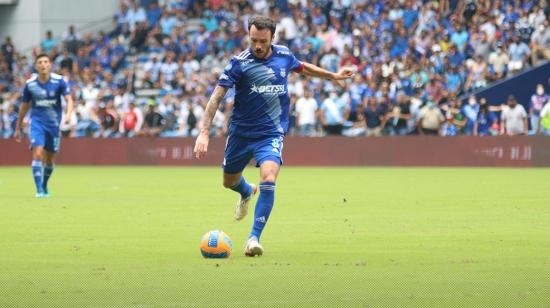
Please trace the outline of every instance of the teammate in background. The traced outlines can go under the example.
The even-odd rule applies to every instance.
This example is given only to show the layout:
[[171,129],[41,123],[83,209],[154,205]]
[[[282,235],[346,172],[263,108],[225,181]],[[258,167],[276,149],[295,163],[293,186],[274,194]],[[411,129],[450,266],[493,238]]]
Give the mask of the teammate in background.
[[36,188],[36,197],[40,198],[49,196],[48,183],[54,168],[55,155],[59,151],[60,141],[60,130],[59,126],[62,118],[62,106],[61,97],[63,96],[67,103],[67,108],[64,120],[66,122],[70,119],[73,109],[73,101],[70,95],[70,89],[61,75],[51,73],[51,61],[46,54],[39,54],[35,60],[35,68],[38,74],[35,74],[27,81],[23,91],[23,95],[18,117],[14,136],[17,142],[21,142],[22,138],[21,131],[21,124],[26,113],[30,108],[30,126],[29,133],[30,145],[32,152],[32,171]]
[[204,157],[207,152],[212,121],[220,102],[224,97],[229,88],[235,87],[235,101],[229,127],[227,143],[224,156],[223,169],[223,186],[241,194],[236,207],[234,218],[239,221],[247,215],[249,202],[258,189],[256,185],[247,183],[241,173],[253,156],[260,169],[260,194],[255,207],[253,226],[245,247],[245,256],[263,255],[263,248],[259,243],[260,237],[271,212],[274,202],[275,184],[282,161],[283,138],[288,129],[290,99],[288,94],[287,79],[289,73],[294,71],[305,75],[334,80],[343,80],[354,76],[354,70],[350,68],[343,68],[336,73],[325,70],[312,64],[298,61],[287,47],[272,44],[276,27],[274,21],[266,17],[256,17],[249,20],[248,24],[250,47],[232,58],[221,75],[207,105],[201,131],[196,141],[194,150],[198,159]]

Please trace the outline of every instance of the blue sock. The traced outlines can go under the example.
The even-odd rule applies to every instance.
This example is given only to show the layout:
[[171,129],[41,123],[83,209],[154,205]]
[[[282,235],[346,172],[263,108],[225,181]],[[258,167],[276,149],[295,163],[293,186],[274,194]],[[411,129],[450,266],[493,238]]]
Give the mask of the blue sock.
[[32,171],[36,187],[36,189],[38,193],[42,193],[43,191],[42,180],[43,182],[42,176],[43,178],[42,165],[42,161],[38,160],[33,160],[32,163]]
[[252,230],[250,234],[249,238],[255,236],[259,240],[262,232],[269,217],[274,203],[275,183],[271,182],[262,182],[259,186],[260,190],[260,194],[256,204],[254,215],[254,222]]
[[47,165],[47,163],[44,167],[43,184],[43,186],[42,186],[45,192],[47,191],[47,187],[48,181],[52,174],[54,169],[54,165]]
[[243,198],[249,197],[252,192],[252,188],[246,181],[242,175],[239,182],[236,186],[230,188],[234,191],[240,193]]

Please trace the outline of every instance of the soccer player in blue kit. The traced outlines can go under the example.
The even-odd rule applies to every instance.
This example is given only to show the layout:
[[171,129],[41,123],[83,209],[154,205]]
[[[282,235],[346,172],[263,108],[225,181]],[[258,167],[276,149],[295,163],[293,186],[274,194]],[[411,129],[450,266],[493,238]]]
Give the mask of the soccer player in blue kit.
[[[220,102],[224,97],[229,88],[235,87],[235,102],[230,120],[228,137],[224,156],[223,169],[224,173],[223,182],[224,187],[231,189],[240,194],[234,215],[235,220],[241,220],[247,215],[249,202],[259,189],[260,193],[255,207],[253,227],[245,246],[245,256],[263,255],[263,248],[259,242],[261,234],[270,215],[274,202],[275,184],[282,161],[283,138],[288,128],[290,101],[287,85],[287,77],[290,72],[297,72],[309,76],[335,80],[343,80],[354,76],[354,70],[350,68],[342,68],[336,73],[325,70],[312,64],[299,61],[286,46],[272,44],[276,27],[274,21],[269,18],[259,16],[249,20],[248,26],[250,47],[233,57],[220,76],[207,105],[201,131],[196,140],[194,151],[198,160],[206,155],[209,141],[209,134],[213,118]],[[246,181],[241,172],[253,157],[260,168],[260,180],[259,187]]]
[[60,141],[60,130],[59,126],[62,118],[62,106],[61,97],[63,96],[67,103],[65,122],[70,119],[73,109],[73,101],[70,95],[70,89],[61,75],[51,73],[51,61],[46,54],[39,54],[35,60],[35,68],[38,74],[34,74],[31,78],[27,80],[24,89],[14,136],[17,142],[21,142],[22,138],[21,133],[21,124],[26,113],[30,108],[30,127],[29,131],[30,147],[32,151],[32,169],[36,190],[36,197],[40,198],[51,196],[48,187],[48,182],[53,172],[56,153],[59,151]]

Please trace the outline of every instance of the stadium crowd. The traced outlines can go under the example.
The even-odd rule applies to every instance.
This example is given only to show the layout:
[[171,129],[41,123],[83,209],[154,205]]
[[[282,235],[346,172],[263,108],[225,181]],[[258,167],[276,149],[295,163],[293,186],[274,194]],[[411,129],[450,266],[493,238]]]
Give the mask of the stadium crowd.
[[[290,134],[309,136],[339,135],[358,136],[425,134],[442,135],[482,135],[550,133],[549,83],[533,86],[533,95],[526,111],[512,96],[505,105],[496,106],[472,95],[463,106],[459,97],[485,87],[495,81],[512,75],[550,59],[549,7],[545,1],[510,0],[445,0],[435,1],[343,0],[337,1],[315,0],[240,1],[146,0],[121,0],[110,32],[80,33],[71,25],[60,37],[49,31],[38,47],[28,54],[19,52],[9,37],[3,39],[0,55],[0,136],[7,138],[13,136],[22,87],[33,72],[33,55],[44,52],[51,56],[56,72],[64,76],[70,86],[77,106],[73,118],[62,127],[63,135],[76,137],[193,136],[197,134],[208,98],[223,68],[231,57],[247,47],[247,22],[249,17],[260,14],[271,16],[278,22],[276,42],[290,47],[298,59],[335,71],[342,66],[354,66],[358,73],[354,79],[342,84],[290,74],[288,92],[292,96]],[[215,117],[212,135],[225,135],[233,98],[230,90]]]

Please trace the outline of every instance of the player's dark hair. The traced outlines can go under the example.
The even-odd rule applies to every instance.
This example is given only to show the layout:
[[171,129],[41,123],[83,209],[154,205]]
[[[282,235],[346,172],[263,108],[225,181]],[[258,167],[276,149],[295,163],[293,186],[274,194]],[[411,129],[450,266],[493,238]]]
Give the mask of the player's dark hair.
[[37,55],[35,59],[35,63],[40,59],[45,57],[49,59],[48,60],[52,61],[51,60],[50,57],[45,53],[41,53]]
[[276,24],[271,18],[263,16],[257,16],[249,19],[248,24],[248,29],[249,33],[253,24],[258,30],[270,29],[271,34],[272,37],[275,33],[276,28]]

